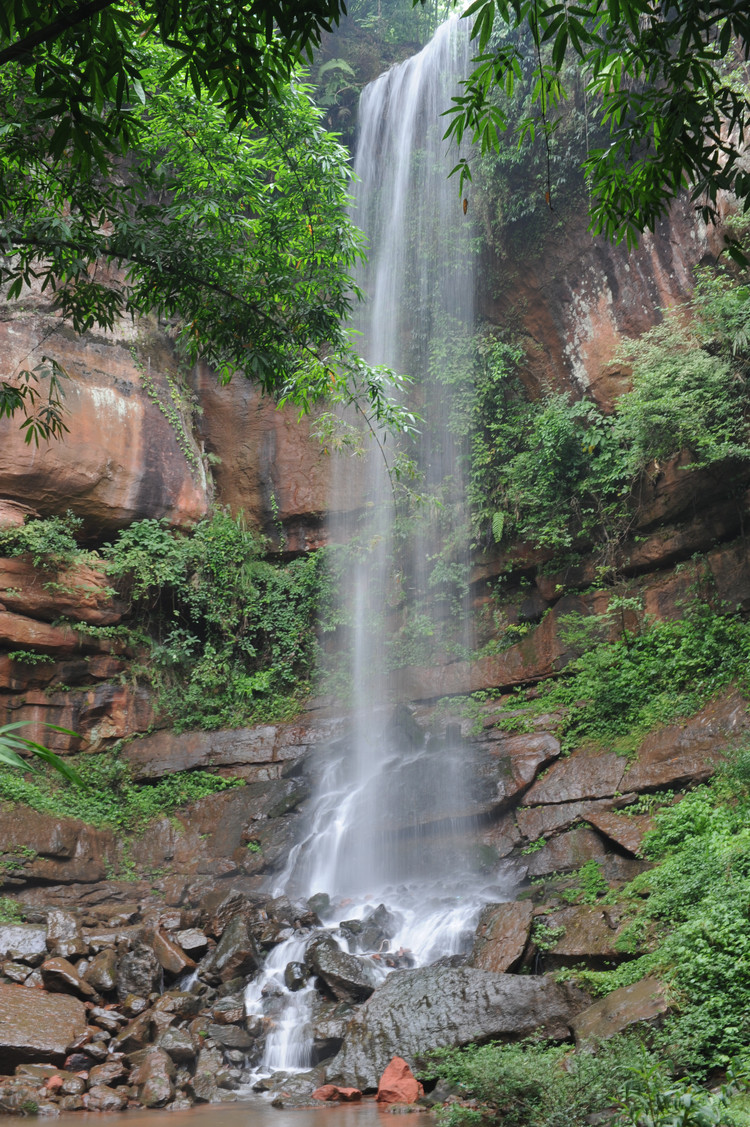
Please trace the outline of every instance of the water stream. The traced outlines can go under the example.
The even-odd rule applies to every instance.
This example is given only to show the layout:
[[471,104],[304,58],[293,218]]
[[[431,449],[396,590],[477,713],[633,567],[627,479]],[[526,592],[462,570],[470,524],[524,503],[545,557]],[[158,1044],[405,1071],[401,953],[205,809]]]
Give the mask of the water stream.
[[[460,576],[468,571],[468,540],[462,476],[462,450],[450,427],[451,389],[445,366],[459,364],[473,327],[473,269],[470,225],[448,172],[456,157],[442,138],[446,120],[440,118],[468,65],[468,33],[461,20],[446,23],[418,55],[390,70],[367,87],[361,97],[353,216],[370,241],[369,261],[359,281],[367,297],[359,346],[368,360],[415,376],[417,407],[425,420],[415,455],[423,475],[420,488],[441,502],[412,523],[409,537],[395,542],[393,487],[379,450],[368,458],[366,497],[357,520],[332,517],[331,540],[361,545],[340,596],[352,622],[348,672],[353,691],[351,731],[326,751],[306,827],[273,891],[300,899],[324,892],[330,900],[321,913],[344,949],[373,954],[380,973],[387,973],[388,965],[423,965],[465,951],[483,903],[510,898],[506,881],[477,874],[470,843],[473,810],[460,740],[424,736],[404,705],[397,705],[400,671],[389,655],[388,630],[407,605],[428,636],[428,660],[452,647],[472,647],[467,584],[450,592],[449,614],[436,596],[436,561]],[[310,990],[291,993],[267,1043],[262,1072],[309,1068]],[[266,997],[285,991],[284,966],[301,958],[304,942],[294,937],[274,950],[262,977],[247,989],[248,1013],[262,1013]],[[379,904],[386,905],[386,928],[364,943],[355,925],[338,930],[341,920],[364,924]],[[339,472],[352,473],[342,457]]]

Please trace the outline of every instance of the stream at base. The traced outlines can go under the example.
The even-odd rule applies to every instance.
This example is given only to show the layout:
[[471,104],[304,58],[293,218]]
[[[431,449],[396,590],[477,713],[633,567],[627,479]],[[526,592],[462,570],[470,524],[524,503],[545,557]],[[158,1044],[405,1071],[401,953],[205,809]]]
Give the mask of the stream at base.
[[[225,1105],[202,1105],[183,1111],[170,1112],[165,1120],[165,1111],[141,1109],[113,1114],[84,1112],[67,1113],[55,1118],[54,1123],[60,1127],[79,1127],[87,1122],[103,1127],[108,1123],[122,1127],[156,1127],[168,1123],[170,1127],[387,1127],[393,1121],[388,1112],[380,1111],[374,1101],[370,1100],[360,1104],[332,1105],[297,1110],[275,1109],[266,1101],[257,1098]],[[424,1112],[418,1116],[421,1127],[433,1127],[435,1121],[432,1114]],[[0,1127],[17,1127],[19,1118],[0,1115]]]

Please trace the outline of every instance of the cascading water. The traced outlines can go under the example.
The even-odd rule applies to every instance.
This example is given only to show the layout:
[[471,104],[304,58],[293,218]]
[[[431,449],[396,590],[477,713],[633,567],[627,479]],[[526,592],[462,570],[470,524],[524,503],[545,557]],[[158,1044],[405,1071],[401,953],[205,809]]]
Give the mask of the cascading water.
[[[361,100],[353,216],[369,237],[369,261],[359,281],[368,299],[360,325],[362,351],[371,364],[384,364],[415,377],[417,408],[424,419],[416,457],[424,479],[420,488],[441,502],[427,511],[434,519],[415,522],[407,548],[394,553],[394,503],[389,475],[379,451],[370,455],[364,519],[355,527],[334,521],[332,540],[360,545],[343,598],[353,624],[349,674],[355,700],[349,737],[330,748],[310,807],[307,833],[294,849],[273,893],[301,897],[325,892],[331,908],[322,914],[332,927],[345,918],[350,924],[337,934],[342,945],[363,951],[390,948],[392,962],[422,965],[463,950],[483,903],[509,898],[507,888],[474,873],[467,844],[473,809],[459,746],[449,737],[427,739],[406,707],[397,705],[400,673],[389,658],[386,623],[390,607],[410,607],[412,617],[437,604],[436,561],[448,562],[453,575],[466,575],[468,539],[461,473],[461,449],[451,430],[450,382],[445,372],[463,364],[473,322],[472,234],[453,181],[448,180],[450,154],[441,116],[468,65],[468,32],[462,21],[450,20],[418,55],[389,71],[365,89]],[[285,1032],[305,1025],[309,995],[295,994],[268,1039],[263,1070],[310,1067],[309,1046],[297,1034],[294,1046]],[[451,591],[452,615],[430,621],[426,632],[435,652],[452,645],[470,649],[469,613],[460,587]],[[263,977],[248,988],[248,1012],[260,1012],[263,993],[282,990],[284,964],[299,957],[292,940],[273,951]],[[376,905],[387,905],[385,930],[363,930]]]

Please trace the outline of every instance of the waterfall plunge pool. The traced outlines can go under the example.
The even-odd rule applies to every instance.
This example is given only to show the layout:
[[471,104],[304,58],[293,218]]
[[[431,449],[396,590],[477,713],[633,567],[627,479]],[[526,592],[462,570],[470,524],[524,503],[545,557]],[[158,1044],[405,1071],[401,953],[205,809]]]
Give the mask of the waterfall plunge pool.
[[[77,1127],[90,1122],[104,1127],[108,1124],[124,1127],[155,1127],[159,1124],[171,1127],[388,1127],[393,1121],[388,1110],[381,1110],[373,1099],[365,1099],[361,1103],[347,1104],[322,1104],[318,1107],[302,1109],[277,1109],[261,1097],[225,1105],[205,1104],[183,1111],[170,1112],[166,1118],[163,1109],[138,1109],[110,1114],[91,1112],[72,1112],[55,1117],[54,1122],[61,1127]],[[434,1127],[434,1115],[426,1111],[419,1114],[419,1123],[425,1127]],[[20,1122],[18,1117],[0,1115],[0,1127],[12,1127]]]

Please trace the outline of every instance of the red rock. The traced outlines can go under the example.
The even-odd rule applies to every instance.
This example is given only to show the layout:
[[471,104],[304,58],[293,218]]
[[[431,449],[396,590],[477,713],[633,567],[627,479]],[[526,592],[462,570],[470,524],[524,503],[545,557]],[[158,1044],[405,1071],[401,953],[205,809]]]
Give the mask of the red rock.
[[48,1078],[44,1086],[50,1091],[59,1091],[63,1086],[64,1082],[62,1076],[56,1075]]
[[121,620],[125,604],[113,597],[107,577],[101,572],[81,563],[56,570],[51,574],[34,566],[30,558],[0,559],[0,600],[8,610],[35,618],[52,621],[63,616],[98,625],[116,624]]
[[644,834],[653,828],[653,819],[646,815],[636,815],[618,814],[610,811],[598,810],[585,814],[586,820],[608,838],[615,842],[634,855],[639,854]]
[[316,1100],[330,1102],[336,1101],[347,1102],[354,1102],[362,1099],[362,1093],[360,1089],[349,1087],[341,1087],[331,1084],[326,1084],[316,1089],[312,1094],[312,1098]]
[[[619,792],[627,764],[626,759],[613,753],[595,755],[584,752],[578,752],[565,759],[557,761],[538,782],[533,785],[524,797],[527,805],[569,803],[584,799],[593,799],[612,796]],[[627,790],[637,790],[636,786],[628,779]]]
[[0,984],[0,1057],[4,1070],[13,1068],[21,1062],[48,1062],[61,1065],[65,1058],[67,1047],[86,1030],[86,1011],[82,1002],[70,996],[28,989],[24,986]]
[[187,955],[176,941],[158,929],[154,934],[151,945],[158,960],[163,969],[174,975],[180,974],[183,970],[194,969],[196,965],[195,961]]
[[656,978],[645,978],[634,984],[617,989],[578,1014],[571,1022],[577,1045],[587,1041],[600,1042],[637,1023],[653,1023],[665,1015],[669,1009],[664,987]]
[[724,759],[727,746],[750,726],[747,703],[738,693],[731,691],[707,706],[689,720],[660,729],[648,735],[639,747],[637,756],[624,777],[624,787],[636,791],[678,786],[705,780],[710,777]]
[[488,906],[482,911],[477,929],[476,938],[469,965],[496,973],[505,973],[521,958],[528,939],[533,915],[532,901],[517,901]]
[[582,828],[569,831],[551,839],[542,849],[523,858],[528,865],[528,876],[539,876],[555,872],[568,871],[580,868],[587,861],[593,859],[600,861],[606,861],[608,854],[601,837],[594,831]]
[[377,1102],[392,1104],[411,1104],[416,1102],[424,1093],[423,1087],[414,1076],[407,1062],[402,1057],[394,1056],[380,1077],[376,1098]]
[[187,437],[195,458],[193,465],[185,458],[172,425],[149,395],[143,381],[148,378],[162,402],[172,405],[168,377],[180,382],[174,351],[166,336],[146,329],[137,344],[136,328],[123,321],[115,334],[92,332],[80,336],[60,329],[59,319],[43,310],[19,313],[0,324],[0,349],[5,373],[39,363],[41,349],[55,356],[70,375],[65,388],[65,422],[70,431],[63,440],[26,446],[17,418],[0,421],[0,494],[15,499],[33,498],[35,506],[43,516],[73,511],[99,536],[146,517],[166,517],[172,525],[187,527],[205,514],[208,507],[207,485],[196,445]]

